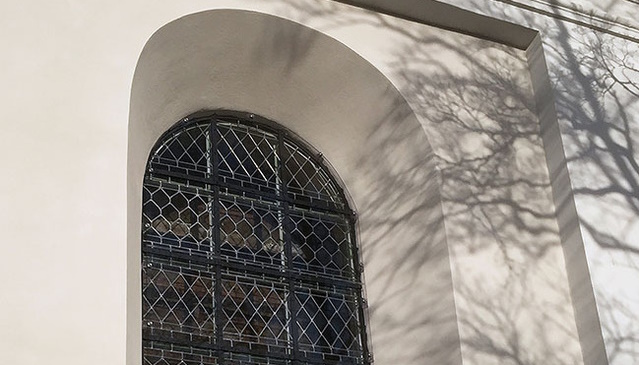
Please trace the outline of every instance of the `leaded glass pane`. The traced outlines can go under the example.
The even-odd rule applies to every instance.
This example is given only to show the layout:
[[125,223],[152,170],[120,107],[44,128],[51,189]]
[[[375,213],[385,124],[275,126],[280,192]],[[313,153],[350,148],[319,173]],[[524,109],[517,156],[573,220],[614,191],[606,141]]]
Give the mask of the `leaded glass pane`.
[[302,147],[285,131],[235,116],[210,113],[181,122],[161,139],[151,153],[143,188],[142,232],[143,365],[184,365],[251,364],[278,365],[369,364],[357,254],[353,232],[353,218],[341,190],[323,164],[321,156]]
[[277,141],[274,136],[262,130],[243,125],[219,123],[217,127],[219,138],[217,149],[218,161],[218,170],[220,179],[228,184],[240,186],[244,188],[270,192],[274,192],[278,186],[278,169],[279,159],[276,151]]
[[199,349],[199,350],[187,347],[168,345],[164,343],[145,341],[143,344],[143,365],[218,365],[217,357],[213,351]]
[[279,207],[275,205],[268,205],[230,195],[224,195],[219,201],[220,221],[219,225],[220,231],[221,254],[228,257],[246,261],[264,263],[279,266],[283,265],[285,261],[283,235],[281,228],[281,223],[283,215]]
[[222,277],[221,290],[224,340],[237,341],[234,346],[243,346],[239,342],[290,347],[289,321],[290,315],[287,308],[288,292],[286,285],[281,279],[266,280],[258,279],[246,273],[227,271]]
[[283,154],[284,160],[283,167],[283,179],[286,184],[288,195],[295,202],[299,204],[310,204],[313,202],[320,202],[327,203],[331,206],[336,208],[343,209],[345,205],[338,188],[329,176],[326,170],[319,167],[318,163],[305,151],[300,147],[290,143],[285,143]]
[[243,354],[231,353],[227,355],[227,359],[225,363],[231,365],[289,365],[292,363],[287,360],[282,360],[256,356],[248,354]]
[[310,360],[325,361],[329,359],[340,360],[336,363],[351,363],[350,361],[360,358],[362,354],[359,330],[360,326],[357,309],[357,295],[351,290],[336,290],[332,288],[315,288],[301,287],[296,289],[295,297],[296,297],[298,311],[296,317],[299,328],[299,347]]
[[211,233],[210,198],[204,194],[199,194],[179,185],[166,184],[162,185],[149,182],[143,187],[143,239],[149,242],[151,246],[166,249],[183,251],[194,254],[206,254],[211,251]]
[[209,161],[210,145],[207,126],[206,124],[192,126],[184,129],[166,139],[156,150],[150,161],[150,172],[168,177],[176,181],[185,183],[190,180],[191,181],[197,178],[206,178],[211,169]]
[[351,278],[353,275],[352,246],[350,239],[350,227],[345,217],[336,215],[319,214],[301,210],[291,210],[289,219],[290,225],[289,229],[293,253],[293,262],[295,267],[312,272]]
[[143,324],[144,330],[156,336],[179,338],[186,339],[193,343],[211,343],[215,331],[214,324],[213,291],[214,286],[213,275],[206,267],[199,267],[185,263],[171,263],[157,259],[152,261],[147,258],[143,270],[143,312]]

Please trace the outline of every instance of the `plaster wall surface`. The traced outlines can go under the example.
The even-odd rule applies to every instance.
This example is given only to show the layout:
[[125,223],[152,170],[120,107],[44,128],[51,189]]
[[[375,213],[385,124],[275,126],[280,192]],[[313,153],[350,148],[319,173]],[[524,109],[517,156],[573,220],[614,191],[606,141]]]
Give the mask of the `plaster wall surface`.
[[[639,74],[636,60],[639,49],[636,24],[639,5],[634,1],[575,1],[568,4],[552,1],[532,2],[530,7],[518,6],[524,2],[481,0],[451,0],[447,3],[539,30],[545,53],[559,125],[578,216],[577,233],[583,240],[603,334],[607,361],[616,365],[636,364],[639,359],[639,296],[639,247],[638,181],[639,177],[637,145],[639,141],[639,88]],[[547,13],[537,12],[543,8]]]
[[585,22],[594,25],[636,36],[638,32],[639,20],[636,15],[637,7],[639,3],[633,0],[581,0],[577,1],[557,0],[534,0],[530,1],[512,0],[494,0],[494,1],[514,7],[518,7],[539,15],[546,15],[550,14],[561,15],[565,20]]
[[[370,17],[359,11],[348,12],[346,6],[316,1],[303,4],[289,2],[289,11],[298,11],[300,19],[329,34],[337,30],[342,34],[361,34],[357,29],[363,26],[378,42],[374,48],[355,48],[367,59],[375,59],[380,49],[386,58],[374,64],[397,86],[421,120],[434,148],[442,180],[442,195],[449,246],[451,250],[457,308],[464,362],[478,364],[514,361],[535,363],[552,362],[569,364],[582,362],[564,268],[565,263],[558,233],[539,128],[525,54],[508,48],[378,15]],[[393,41],[382,44],[385,38]]]
[[[454,309],[464,364],[578,364],[582,361],[536,111],[525,53],[491,43],[325,1],[194,1],[164,4],[140,0],[122,3],[68,1],[62,6],[30,1],[3,4],[0,38],[10,52],[0,59],[0,76],[5,113],[0,142],[5,174],[0,181],[0,224],[3,234],[0,290],[4,293],[0,318],[0,362],[15,364],[66,363],[137,364],[135,330],[129,326],[137,320],[135,286],[127,288],[140,262],[132,243],[140,237],[126,226],[139,224],[139,206],[127,200],[127,191],[140,183],[144,161],[138,158],[127,170],[127,158],[144,155],[161,132],[182,116],[201,108],[259,109],[262,115],[283,122],[329,156],[351,190],[359,209],[392,212],[390,221],[405,226],[405,242],[413,242],[421,254],[402,258],[388,244],[370,248],[365,260],[378,260],[366,273],[368,281],[400,280],[388,288],[408,291],[416,285],[435,291],[450,284],[450,270],[456,302],[445,310],[431,304],[434,299],[419,292],[403,297],[381,285],[371,286],[369,296],[388,306],[415,304],[423,309],[407,344],[414,344],[399,363],[461,363],[457,350],[437,348],[437,339],[419,352],[419,344],[433,336],[432,328],[448,328]],[[298,60],[254,53],[236,66],[266,71],[242,86],[257,93],[219,87],[201,94],[188,85],[202,85],[202,75],[171,79],[170,73],[147,79],[137,97],[146,98],[145,108],[129,110],[131,84],[140,53],[153,32],[178,17],[212,8],[234,8],[264,12],[300,22],[339,40],[377,68],[399,91],[409,104],[388,117],[397,121],[414,118],[406,129],[393,129],[378,119],[379,128],[351,130],[348,135],[382,159],[357,161],[357,152],[344,153],[341,135],[331,135],[318,120],[329,101],[339,104],[356,94],[338,79],[325,78],[337,87],[327,100],[312,100],[318,91],[298,86],[280,91],[296,95],[308,108],[292,111],[273,100],[254,98],[271,90],[264,81],[291,70]],[[305,38],[283,40],[268,31],[272,48],[305,59],[318,45]],[[182,67],[194,49],[178,42],[171,48],[182,57],[149,59],[149,69]],[[401,207],[373,198],[390,190],[384,178],[395,175],[412,184],[402,187],[414,195],[392,196]],[[363,245],[389,233],[372,214],[361,223]],[[388,333],[373,350],[381,363],[397,363],[398,354],[383,347],[408,333]],[[413,313],[381,311],[372,326],[405,326]],[[425,208],[412,212],[400,208],[418,195]],[[387,115],[373,112],[392,108],[382,102],[368,111],[378,117]],[[451,254],[450,269],[436,259]],[[128,128],[129,114],[141,123]],[[172,92],[185,94],[179,99],[167,99]],[[355,167],[369,171],[361,175],[352,173]],[[279,60],[274,64],[261,64],[270,57]],[[575,99],[565,105],[582,105]],[[352,115],[359,120],[370,114]],[[365,93],[382,92],[374,87]]]

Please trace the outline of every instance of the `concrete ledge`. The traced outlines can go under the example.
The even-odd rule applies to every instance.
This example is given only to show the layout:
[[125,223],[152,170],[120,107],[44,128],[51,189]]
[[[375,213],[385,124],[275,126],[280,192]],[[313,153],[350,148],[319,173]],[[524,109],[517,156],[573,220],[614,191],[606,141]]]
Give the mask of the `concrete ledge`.
[[538,32],[528,28],[501,20],[478,14],[447,4],[432,0],[336,0],[336,1],[401,18],[472,36],[502,44],[522,50],[526,50],[534,39]]

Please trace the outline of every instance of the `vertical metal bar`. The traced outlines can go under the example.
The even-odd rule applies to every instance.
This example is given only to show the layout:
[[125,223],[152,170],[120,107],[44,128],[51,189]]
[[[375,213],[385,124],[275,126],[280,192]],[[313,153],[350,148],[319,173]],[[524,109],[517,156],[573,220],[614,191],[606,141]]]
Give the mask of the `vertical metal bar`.
[[366,323],[367,323],[367,303],[364,298],[363,277],[363,266],[356,242],[355,228],[357,217],[356,213],[353,211],[351,215],[347,220],[349,225],[349,243],[351,247],[354,281],[363,285],[357,292],[357,307],[359,323],[358,324],[358,331],[360,336],[360,340],[363,359],[363,363],[367,365],[372,363],[372,357],[369,348],[368,335]]
[[[277,149],[281,162],[278,169],[278,174],[282,182],[281,187],[282,200],[280,200],[283,217],[282,229],[284,234],[284,245],[286,260],[286,271],[292,272],[293,268],[293,257],[292,242],[289,230],[290,222],[289,207],[287,201],[287,182],[283,180],[285,164],[284,156],[285,146],[283,132],[278,131],[277,135],[278,141]],[[296,318],[298,307],[295,298],[295,282],[292,275],[287,275],[288,293],[287,299],[288,307],[290,311],[289,326],[289,331],[292,342],[292,356],[295,364],[299,358],[298,333],[297,322]]]
[[[219,258],[221,254],[220,223],[220,203],[219,198],[218,169],[218,145],[219,143],[216,118],[212,115],[209,127],[209,136],[211,140],[211,152],[209,157],[212,167],[213,199],[211,216],[214,223],[212,226],[212,237],[214,249],[214,257]],[[222,350],[223,340],[223,328],[222,315],[223,317],[222,301],[221,264],[215,265],[215,278],[214,301],[215,315],[214,319],[215,323],[215,346],[218,356],[218,364],[224,365],[224,358]]]

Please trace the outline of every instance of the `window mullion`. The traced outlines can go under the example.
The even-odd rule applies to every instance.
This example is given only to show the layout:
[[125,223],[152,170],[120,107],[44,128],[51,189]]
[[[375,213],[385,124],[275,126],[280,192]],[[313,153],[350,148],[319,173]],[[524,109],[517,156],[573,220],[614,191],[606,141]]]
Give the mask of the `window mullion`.
[[[218,147],[219,141],[217,129],[216,120],[212,119],[209,128],[209,134],[211,149],[209,156],[212,171],[211,178],[213,185],[213,201],[211,205],[211,217],[213,222],[210,226],[212,230],[212,237],[215,259],[220,258],[221,254],[220,223],[220,205],[219,196],[220,194],[218,180],[219,180],[218,167]],[[214,291],[215,325],[215,344],[218,351],[218,364],[224,365],[224,358],[222,350],[223,344],[223,320],[222,295],[221,264],[215,265]]]
[[[368,365],[372,363],[372,355],[369,349],[370,347],[367,329],[365,325],[367,321],[367,303],[365,298],[363,285],[360,289],[356,290],[357,296],[356,294],[358,317],[358,330],[360,338],[360,345],[363,356],[364,364]],[[363,263],[357,259],[361,259],[356,242],[356,231],[355,231],[357,216],[354,210],[348,219],[349,225],[349,229],[351,256],[351,262],[353,266],[353,276],[355,282],[363,282]]]
[[[283,178],[284,174],[285,162],[283,154],[285,150],[283,133],[279,131],[278,135],[277,155],[280,160],[277,173],[278,177],[281,182],[280,187],[280,192],[282,199],[280,203],[282,207],[283,221],[281,226],[284,234],[284,244],[286,260],[286,265],[284,269],[289,274],[293,272],[293,257],[292,242],[289,229],[290,225],[289,208],[289,204],[287,201],[287,189],[286,182]],[[299,358],[298,339],[298,332],[296,315],[298,310],[295,298],[295,281],[292,275],[286,275],[287,279],[288,289],[287,303],[290,315],[289,322],[289,332],[292,344],[292,352],[294,363],[298,363]]]

